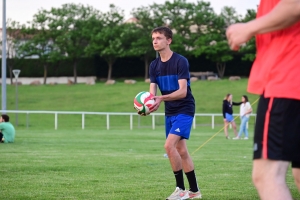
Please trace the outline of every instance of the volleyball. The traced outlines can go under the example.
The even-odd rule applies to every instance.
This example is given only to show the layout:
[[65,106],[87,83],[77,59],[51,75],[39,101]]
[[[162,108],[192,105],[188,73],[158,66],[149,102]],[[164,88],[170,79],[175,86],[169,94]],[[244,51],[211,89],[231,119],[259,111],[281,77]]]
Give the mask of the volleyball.
[[153,96],[150,92],[142,91],[137,94],[134,99],[134,108],[142,114],[147,115],[151,114],[149,108],[156,102],[154,101],[156,100],[152,99],[154,95]]

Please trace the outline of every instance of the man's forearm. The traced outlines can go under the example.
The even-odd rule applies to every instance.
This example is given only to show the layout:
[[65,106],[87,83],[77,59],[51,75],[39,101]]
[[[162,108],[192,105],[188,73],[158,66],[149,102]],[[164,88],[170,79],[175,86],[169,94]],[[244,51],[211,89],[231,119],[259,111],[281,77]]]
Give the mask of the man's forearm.
[[149,92],[155,96],[156,96],[157,90],[157,85],[153,83],[150,84]]
[[249,22],[248,21],[249,26],[248,26],[253,34],[253,35],[265,33],[283,29],[288,27],[294,24],[298,21],[300,20],[300,0],[281,0],[271,12],[266,15],[256,19]]
[[183,89],[178,89],[180,90],[174,91],[174,92],[167,95],[162,95],[161,98],[162,101],[172,101],[181,99],[186,97],[187,93],[187,91]]

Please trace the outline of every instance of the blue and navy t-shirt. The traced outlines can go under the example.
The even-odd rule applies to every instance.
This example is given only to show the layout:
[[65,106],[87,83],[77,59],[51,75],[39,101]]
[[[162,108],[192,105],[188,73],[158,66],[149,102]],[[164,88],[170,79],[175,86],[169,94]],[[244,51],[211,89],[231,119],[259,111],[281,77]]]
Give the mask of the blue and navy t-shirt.
[[179,89],[179,85],[178,80],[183,79],[187,79],[187,93],[186,97],[178,100],[170,101],[165,101],[165,116],[172,116],[180,114],[184,114],[194,116],[195,110],[195,103],[194,98],[191,91],[190,84],[190,80],[189,65],[188,60],[184,57],[174,52],[171,57],[167,62],[162,62],[160,58],[158,58],[151,62],[149,70],[150,78],[151,83],[156,83],[161,91],[162,95],[166,95],[171,93]]

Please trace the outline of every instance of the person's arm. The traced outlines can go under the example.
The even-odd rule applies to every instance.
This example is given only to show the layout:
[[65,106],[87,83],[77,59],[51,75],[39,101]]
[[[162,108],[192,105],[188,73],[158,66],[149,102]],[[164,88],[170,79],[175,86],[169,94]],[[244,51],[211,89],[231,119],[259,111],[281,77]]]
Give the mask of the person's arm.
[[180,79],[179,81],[178,79],[179,89],[169,94],[156,97],[158,98],[162,101],[172,101],[181,99],[186,97],[187,93],[187,80],[185,79]]
[[242,104],[244,102],[232,102],[232,105],[238,106]]
[[[152,112],[156,111],[159,107],[161,102],[166,101],[172,101],[181,99],[186,97],[187,91],[187,80],[185,79],[180,79],[179,81],[178,79],[179,89],[169,94],[165,95],[158,96],[154,96],[155,102],[150,108],[151,113]],[[151,92],[151,91],[155,91],[150,89],[150,94]],[[151,88],[151,85],[150,86]]]
[[226,108],[227,106],[225,102],[223,100],[222,114],[223,112],[223,118],[226,119],[226,113],[225,115],[226,111]]
[[245,112],[245,115],[253,113],[252,112],[252,108],[251,108]]
[[300,20],[300,0],[281,0],[268,14],[246,23],[239,23],[231,25],[226,31],[226,35],[228,39],[229,46],[234,50],[238,50],[242,44],[246,42],[251,39],[255,35],[284,29],[294,24]]
[[150,86],[149,91],[152,95],[156,96],[157,90],[157,84],[155,83],[150,83]]
[[300,20],[300,0],[281,0],[273,9],[272,11],[265,15],[255,20],[248,22],[248,27],[252,33],[253,35],[265,33],[283,29],[288,27],[294,24]]

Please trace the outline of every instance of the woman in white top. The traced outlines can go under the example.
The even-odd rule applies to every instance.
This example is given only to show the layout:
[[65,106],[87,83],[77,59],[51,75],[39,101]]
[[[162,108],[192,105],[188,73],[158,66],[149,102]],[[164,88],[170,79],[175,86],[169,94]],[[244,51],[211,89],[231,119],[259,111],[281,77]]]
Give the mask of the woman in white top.
[[246,126],[248,121],[249,121],[250,114],[252,111],[252,109],[247,96],[245,95],[243,95],[242,98],[242,104],[240,106],[240,116],[241,120],[240,129],[237,137],[233,138],[234,139],[240,139],[243,132],[244,132],[245,136],[244,139],[248,139],[248,131]]

